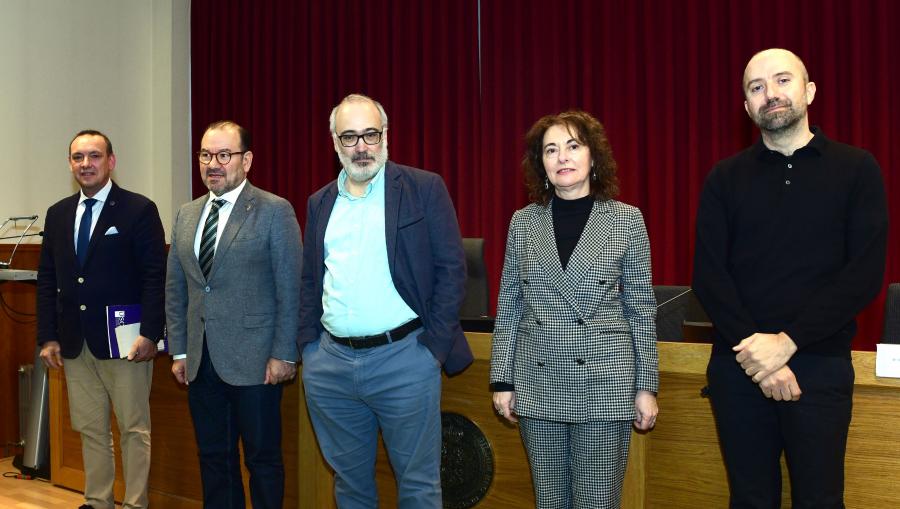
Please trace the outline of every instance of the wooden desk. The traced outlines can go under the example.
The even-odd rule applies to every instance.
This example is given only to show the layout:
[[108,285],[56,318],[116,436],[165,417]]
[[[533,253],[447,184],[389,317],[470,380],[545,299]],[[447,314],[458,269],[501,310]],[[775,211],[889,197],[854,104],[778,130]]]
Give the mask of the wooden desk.
[[[646,503],[647,508],[672,508],[727,507],[728,488],[709,400],[700,396],[700,389],[706,385],[705,371],[711,348],[708,344],[671,343],[661,342],[659,346],[661,376],[659,402],[661,409],[656,428],[649,436],[644,466]],[[900,380],[874,377],[875,352],[853,352],[853,363],[856,373],[852,421],[850,426],[845,467],[845,503],[847,508],[872,509],[896,507],[898,498],[891,487],[900,475]],[[790,483],[783,463],[783,479],[782,507],[790,508]]]
[[[475,507],[480,508],[523,508],[534,507],[533,487],[526,455],[517,428],[498,416],[494,411],[488,386],[491,335],[486,333],[466,333],[476,359],[467,370],[453,377],[443,376],[442,411],[462,414],[475,423],[485,435],[493,451],[494,473],[493,481],[483,499]],[[319,452],[305,406],[305,401],[301,398],[300,425],[300,450],[305,452],[300,457],[300,470],[306,474],[300,477],[301,509],[334,509],[332,473]],[[632,440],[631,460],[626,475],[626,491],[622,507],[642,507],[644,492],[638,487],[644,484],[644,474],[641,469],[646,448],[646,436],[635,433]],[[384,449],[380,445],[377,460],[376,477],[379,492],[380,508],[396,508],[396,486]]]
[[[623,508],[718,508],[727,506],[727,484],[708,398],[701,397],[710,344],[660,342],[660,414],[655,431],[648,434],[634,434],[623,496]],[[856,379],[853,416],[849,438],[846,468],[846,503],[848,508],[872,509],[897,507],[897,496],[889,488],[900,475],[900,380],[874,378],[875,352],[853,352]],[[527,461],[517,431],[494,415],[487,386],[490,350],[490,334],[468,334],[476,359],[472,366],[459,376],[444,379],[442,409],[466,415],[483,431],[493,449],[495,478],[478,508],[534,507],[532,488]],[[151,403],[153,419],[153,464],[150,483],[151,503],[158,508],[200,508],[200,486],[195,444],[184,390],[176,386],[169,373],[169,360],[157,359]],[[309,422],[300,384],[291,384],[285,392],[283,409],[287,499],[284,507],[311,509],[333,509],[332,474],[320,454]],[[51,446],[54,483],[80,490],[83,482],[79,438],[69,427],[63,381],[57,372],[51,379]],[[381,448],[376,472],[382,507],[396,507],[396,494],[392,474]],[[789,507],[789,483],[785,475],[784,507]]]
[[[645,508],[686,509],[727,507],[728,489],[709,400],[700,395],[706,384],[705,371],[711,348],[709,344],[660,342],[660,413],[655,430],[647,434],[633,433],[622,506],[629,509]],[[900,380],[874,378],[875,352],[853,352],[856,375],[853,416],[849,437],[846,465],[846,504],[848,508],[872,509],[897,507],[897,497],[889,487],[900,477]],[[494,452],[495,478],[485,497],[477,508],[526,508],[534,505],[529,469],[517,430],[494,415],[487,386],[490,351],[490,334],[468,334],[476,360],[462,375],[451,378],[444,377],[443,410],[461,413],[473,420],[488,438]],[[304,408],[300,413],[301,470],[307,474],[300,478],[301,509],[334,509],[330,471],[315,448],[316,443]],[[396,492],[384,452],[380,450],[378,460],[378,484],[382,508],[396,507]],[[783,507],[790,508],[789,481],[785,472]]]

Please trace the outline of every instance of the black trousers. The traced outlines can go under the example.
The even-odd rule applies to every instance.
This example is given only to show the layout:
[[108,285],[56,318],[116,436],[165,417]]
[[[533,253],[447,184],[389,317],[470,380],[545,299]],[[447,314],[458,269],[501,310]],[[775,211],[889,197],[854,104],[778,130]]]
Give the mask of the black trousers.
[[280,406],[282,394],[282,385],[233,386],[221,380],[212,363],[204,340],[203,355],[197,376],[188,386],[188,397],[198,449],[205,509],[241,509],[245,507],[238,446],[239,438],[243,445],[245,464],[250,474],[249,482],[252,506],[256,509],[281,509],[283,504],[284,476],[281,447],[281,427]]
[[794,372],[803,395],[796,402],[780,402],[767,398],[731,355],[712,355],[707,372],[711,399],[730,487],[730,507],[734,509],[767,509],[780,507],[782,487],[780,457],[784,451],[790,477],[792,505],[794,509],[811,508],[822,509],[843,508],[844,465],[847,437],[851,416],[854,373],[850,358],[804,355],[800,354],[791,359],[789,366]]

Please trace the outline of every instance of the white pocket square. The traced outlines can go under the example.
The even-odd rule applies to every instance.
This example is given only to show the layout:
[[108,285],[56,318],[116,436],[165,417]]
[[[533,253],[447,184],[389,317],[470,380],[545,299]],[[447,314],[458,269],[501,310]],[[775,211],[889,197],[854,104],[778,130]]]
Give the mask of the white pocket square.
[[119,233],[116,227],[115,226],[111,226],[105,233],[106,236],[112,235],[116,235]]

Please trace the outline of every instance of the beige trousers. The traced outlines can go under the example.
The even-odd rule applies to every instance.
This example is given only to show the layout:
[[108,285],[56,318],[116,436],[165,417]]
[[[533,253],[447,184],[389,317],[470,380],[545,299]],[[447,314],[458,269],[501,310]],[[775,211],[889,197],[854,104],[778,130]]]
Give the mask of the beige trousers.
[[152,380],[153,362],[131,362],[123,359],[99,360],[94,357],[86,344],[77,358],[64,360],[64,365],[72,426],[81,436],[85,478],[85,501],[95,509],[114,509],[113,485],[115,478],[115,463],[110,418],[110,400],[119,426],[123,470],[126,488],[123,509],[142,509],[148,506],[147,488],[151,454],[149,398]]

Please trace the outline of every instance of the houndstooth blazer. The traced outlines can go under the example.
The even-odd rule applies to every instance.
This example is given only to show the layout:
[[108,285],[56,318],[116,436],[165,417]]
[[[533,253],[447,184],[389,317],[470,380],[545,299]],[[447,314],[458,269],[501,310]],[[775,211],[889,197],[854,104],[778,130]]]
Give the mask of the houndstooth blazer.
[[553,230],[552,206],[529,205],[513,214],[509,229],[492,346],[490,381],[513,384],[516,392],[515,411],[522,416],[566,422],[629,420],[634,418],[634,399],[637,390],[658,391],[658,366],[655,332],[656,304],[652,289],[649,242],[639,209],[614,200],[596,201],[589,218],[565,271],[561,267]]

